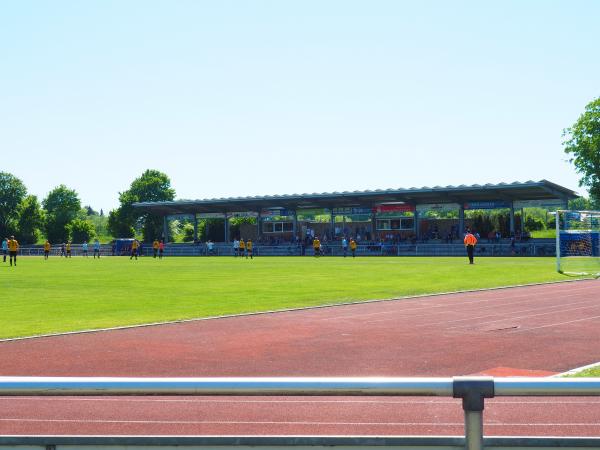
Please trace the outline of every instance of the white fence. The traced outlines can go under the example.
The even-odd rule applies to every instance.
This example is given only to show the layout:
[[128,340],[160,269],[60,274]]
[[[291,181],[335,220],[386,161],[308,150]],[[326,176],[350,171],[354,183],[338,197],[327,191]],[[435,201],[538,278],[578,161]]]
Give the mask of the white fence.
[[35,449],[56,450],[66,448],[92,449],[137,448],[158,448],[238,449],[245,447],[262,450],[289,447],[297,449],[341,447],[345,449],[370,449],[381,447],[402,449],[419,448],[424,450],[445,449],[481,450],[485,448],[507,449],[538,448],[600,448],[600,438],[518,437],[483,438],[483,411],[486,398],[505,396],[600,396],[600,379],[591,378],[565,379],[466,377],[444,378],[177,378],[62,378],[0,377],[0,396],[140,396],[153,395],[300,396],[433,396],[461,398],[464,412],[465,434],[461,437],[426,436],[396,437],[243,437],[123,436],[0,436],[0,449]]

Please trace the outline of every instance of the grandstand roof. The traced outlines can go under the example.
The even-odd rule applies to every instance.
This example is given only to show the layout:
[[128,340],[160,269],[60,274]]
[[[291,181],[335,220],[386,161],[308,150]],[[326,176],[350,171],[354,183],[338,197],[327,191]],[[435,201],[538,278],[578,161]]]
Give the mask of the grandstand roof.
[[576,192],[546,180],[534,181],[503,183],[496,184],[422,187],[354,191],[274,195],[167,201],[133,203],[134,207],[159,215],[171,215],[201,213],[219,213],[239,211],[258,211],[262,209],[279,207],[289,209],[305,208],[368,207],[383,203],[401,202],[409,204],[450,203],[459,203],[488,201],[537,200],[561,199],[565,201],[579,196]]

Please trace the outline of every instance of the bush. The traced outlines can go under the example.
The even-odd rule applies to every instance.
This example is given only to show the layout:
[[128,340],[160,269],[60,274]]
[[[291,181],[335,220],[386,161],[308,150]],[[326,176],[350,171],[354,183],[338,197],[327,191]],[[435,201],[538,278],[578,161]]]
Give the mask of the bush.
[[183,227],[183,242],[192,242],[194,239],[194,227],[191,223],[186,223]]
[[96,236],[94,225],[86,220],[78,219],[74,219],[66,228],[72,241],[78,243],[89,241]]
[[546,229],[544,222],[545,221],[540,218],[539,218],[528,216],[525,221],[525,230],[530,231],[538,231]]

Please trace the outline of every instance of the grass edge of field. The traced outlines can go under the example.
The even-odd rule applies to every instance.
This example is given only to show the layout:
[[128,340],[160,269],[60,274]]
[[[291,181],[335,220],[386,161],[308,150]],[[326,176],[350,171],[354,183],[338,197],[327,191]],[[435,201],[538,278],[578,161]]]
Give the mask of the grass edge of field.
[[[513,285],[495,286],[480,288],[402,296],[396,297],[359,300],[347,301],[268,310],[262,310],[229,314],[185,318],[170,320],[151,322],[126,324],[113,326],[55,332],[40,334],[0,338],[0,343],[6,342],[67,335],[93,333],[98,332],[122,330],[137,328],[210,320],[289,312],[363,304],[385,302],[408,300],[417,298],[464,294],[469,293],[490,291],[551,284],[566,283],[589,280],[595,278],[579,277],[580,278],[529,283]],[[599,367],[597,376],[600,376],[600,367]]]
[[583,378],[587,377],[594,378],[600,377],[600,362],[588,365],[581,368],[577,368],[567,372],[561,375],[561,377],[568,378]]

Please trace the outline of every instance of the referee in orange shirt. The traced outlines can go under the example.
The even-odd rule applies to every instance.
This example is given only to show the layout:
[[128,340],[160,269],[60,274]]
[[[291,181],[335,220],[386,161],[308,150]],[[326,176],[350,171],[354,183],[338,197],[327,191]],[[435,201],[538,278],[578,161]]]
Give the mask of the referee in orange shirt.
[[464,244],[466,247],[469,260],[469,264],[474,264],[474,250],[476,243],[477,245],[477,240],[470,230],[467,230],[467,232],[464,239]]

